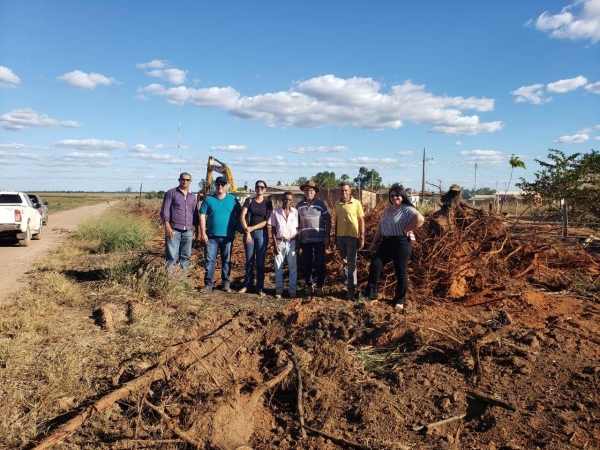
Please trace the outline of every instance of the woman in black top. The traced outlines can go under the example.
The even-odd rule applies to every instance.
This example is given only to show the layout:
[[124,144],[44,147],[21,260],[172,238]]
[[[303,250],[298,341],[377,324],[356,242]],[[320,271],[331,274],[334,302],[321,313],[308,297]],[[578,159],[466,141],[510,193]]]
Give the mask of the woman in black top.
[[264,296],[264,265],[267,247],[268,247],[268,232],[266,224],[273,208],[272,202],[264,197],[267,185],[262,179],[255,182],[255,188],[256,196],[253,198],[247,198],[244,203],[240,217],[240,221],[244,232],[244,246],[246,259],[244,283],[242,288],[239,292],[244,293],[253,288],[254,280],[254,267],[256,263],[256,291],[258,295]]

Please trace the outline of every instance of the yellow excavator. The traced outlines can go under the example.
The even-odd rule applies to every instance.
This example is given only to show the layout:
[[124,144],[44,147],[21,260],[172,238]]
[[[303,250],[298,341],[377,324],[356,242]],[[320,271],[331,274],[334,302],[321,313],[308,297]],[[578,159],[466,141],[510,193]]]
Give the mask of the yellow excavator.
[[235,193],[247,193],[248,191],[247,186],[239,190],[236,185],[233,173],[227,164],[209,155],[207,166],[206,181],[204,189],[204,195],[210,195],[213,191],[213,172],[216,172],[225,176],[228,180],[229,188],[229,192],[235,195]]

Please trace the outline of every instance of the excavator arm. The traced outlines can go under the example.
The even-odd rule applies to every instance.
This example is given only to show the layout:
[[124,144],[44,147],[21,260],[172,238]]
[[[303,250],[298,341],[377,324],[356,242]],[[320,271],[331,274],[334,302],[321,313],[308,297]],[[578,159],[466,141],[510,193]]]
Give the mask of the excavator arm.
[[220,161],[212,156],[209,156],[207,165],[207,169],[205,191],[206,194],[210,194],[211,189],[213,180],[213,172],[219,173],[225,176],[228,180],[231,192],[237,192],[237,189],[234,178],[233,173],[229,167],[224,163]]

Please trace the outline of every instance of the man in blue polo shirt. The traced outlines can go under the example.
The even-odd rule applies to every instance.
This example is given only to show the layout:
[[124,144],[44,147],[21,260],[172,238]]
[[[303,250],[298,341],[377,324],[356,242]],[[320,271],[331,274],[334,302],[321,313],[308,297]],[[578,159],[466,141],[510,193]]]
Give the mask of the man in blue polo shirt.
[[180,267],[184,271],[189,270],[189,261],[194,237],[198,237],[198,232],[199,218],[196,206],[197,202],[196,195],[190,189],[190,185],[192,178],[189,173],[185,172],[180,174],[179,179],[179,186],[166,192],[163,201],[160,216],[165,228],[166,256],[166,269],[174,267],[178,259]]
[[242,208],[237,199],[232,195],[227,193],[228,179],[222,175],[215,179],[216,193],[205,198],[200,208],[200,239],[205,245],[205,267],[206,271],[204,281],[205,285],[200,292],[210,292],[213,288],[213,281],[218,250],[221,256],[223,292],[231,292],[229,277],[230,273],[232,244],[235,236],[235,226]]

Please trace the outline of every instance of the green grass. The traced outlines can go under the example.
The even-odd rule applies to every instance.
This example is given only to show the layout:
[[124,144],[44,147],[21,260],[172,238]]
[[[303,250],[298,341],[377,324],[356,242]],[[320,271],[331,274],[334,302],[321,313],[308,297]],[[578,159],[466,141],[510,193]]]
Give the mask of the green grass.
[[80,240],[92,242],[97,252],[106,253],[120,251],[134,251],[143,249],[146,243],[153,236],[153,230],[150,221],[142,216],[133,216],[110,214],[88,220],[78,228],[75,237]]

